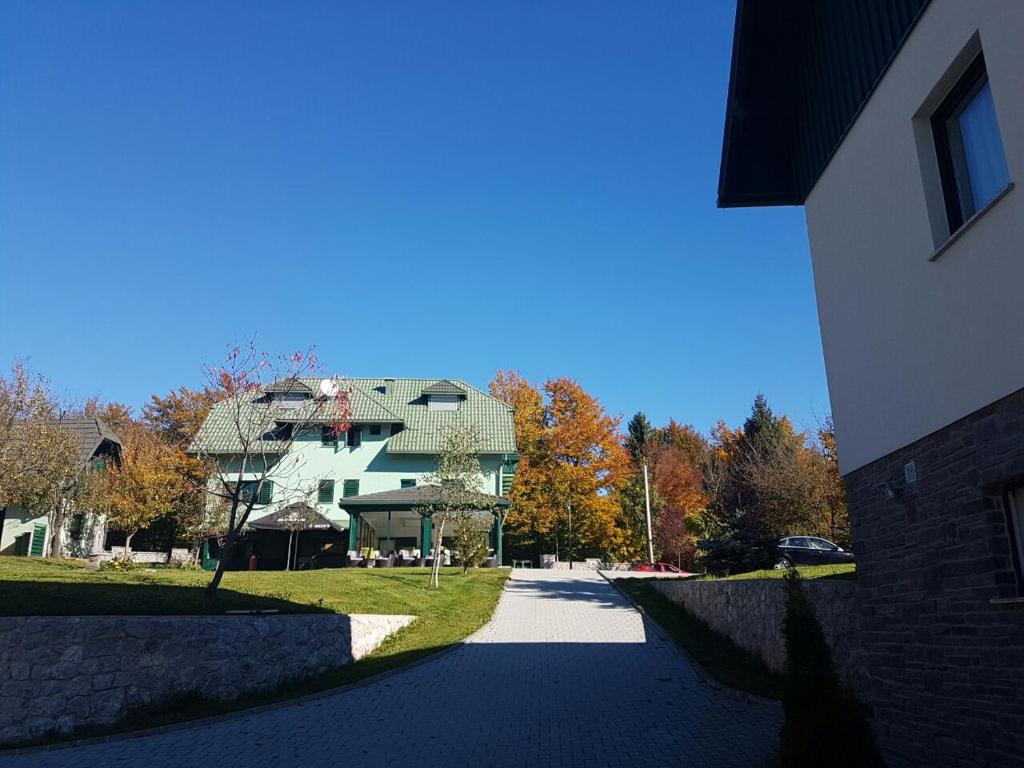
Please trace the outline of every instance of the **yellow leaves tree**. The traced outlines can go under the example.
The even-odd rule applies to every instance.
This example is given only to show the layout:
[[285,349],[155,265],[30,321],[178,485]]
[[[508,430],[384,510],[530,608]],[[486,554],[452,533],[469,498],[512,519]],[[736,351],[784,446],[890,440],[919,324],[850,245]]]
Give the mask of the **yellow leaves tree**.
[[550,536],[554,522],[554,509],[548,501],[544,488],[545,476],[544,465],[548,461],[544,440],[546,429],[546,409],[541,392],[514,370],[498,371],[489,388],[492,396],[514,407],[514,422],[519,461],[509,495],[511,510],[505,522],[505,532],[511,547],[532,550],[535,556],[540,554],[541,546]]
[[181,479],[175,470],[173,449],[154,432],[135,421],[121,427],[122,454],[120,462],[94,474],[89,480],[87,496],[92,509],[107,516],[108,527],[124,531],[126,556],[130,556],[131,539],[138,531],[171,512],[181,490]]
[[[606,414],[598,401],[576,382],[567,378],[550,379],[539,390],[513,371],[500,371],[491,383],[491,394],[515,407],[516,435],[521,457],[510,496],[512,506],[505,525],[511,548],[530,551],[535,555],[556,549],[576,557],[614,555],[622,546],[622,534],[615,522],[619,512],[618,493],[628,474],[628,457],[619,437],[620,419]],[[570,509],[572,514],[572,533],[568,530]]]

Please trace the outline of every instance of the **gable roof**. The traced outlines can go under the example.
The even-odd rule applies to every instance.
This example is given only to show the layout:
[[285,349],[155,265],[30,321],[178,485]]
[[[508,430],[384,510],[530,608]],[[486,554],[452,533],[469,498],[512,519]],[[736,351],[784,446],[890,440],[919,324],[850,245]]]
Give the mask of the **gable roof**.
[[65,418],[50,420],[49,424],[71,434],[77,446],[79,461],[84,463],[93,457],[106,440],[120,448],[122,442],[102,420],[92,417],[63,417]]
[[425,395],[465,395],[467,391],[449,380],[440,380],[424,388],[421,393]]
[[718,194],[718,207],[780,205],[801,206],[931,0],[862,0],[858,3],[793,0],[738,0],[736,15]]
[[[387,453],[434,454],[439,452],[445,424],[462,421],[474,425],[479,433],[481,454],[515,454],[516,450],[512,408],[479,389],[459,380],[354,378],[341,381],[350,390],[351,419],[352,423],[385,423],[402,424],[403,430],[387,439]],[[194,441],[191,451],[201,444],[207,452],[226,454],[238,452],[238,440],[233,428],[229,403],[224,401],[214,405]],[[327,423],[335,417],[331,404],[319,399],[313,399],[295,409],[279,409],[273,418],[282,422],[306,422],[316,412],[316,422]],[[457,411],[430,410],[424,402],[423,391],[438,384],[444,384],[464,396]],[[255,402],[262,394],[258,391],[241,396],[248,400],[250,408],[273,407]],[[303,378],[302,382],[314,392],[318,392],[322,378]],[[258,447],[270,453],[281,451],[270,440]]]

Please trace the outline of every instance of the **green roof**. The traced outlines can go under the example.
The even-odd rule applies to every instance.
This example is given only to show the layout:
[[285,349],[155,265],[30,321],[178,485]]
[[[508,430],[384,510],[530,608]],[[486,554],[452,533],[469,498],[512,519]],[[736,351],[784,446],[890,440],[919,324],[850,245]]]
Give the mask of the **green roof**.
[[[444,425],[461,421],[477,427],[483,454],[515,454],[516,448],[512,408],[479,389],[458,380],[361,378],[343,379],[340,386],[350,388],[351,423],[398,423],[403,425],[403,430],[387,439],[388,453],[435,454],[439,452]],[[232,423],[228,401],[223,401],[213,406],[191,448],[194,453],[201,445],[206,452],[225,454],[239,453],[240,445]],[[423,392],[440,383],[460,389],[465,393],[457,411],[429,410]],[[316,404],[311,400],[309,405],[294,409],[277,408],[273,419],[282,422],[308,422],[313,411],[318,410],[315,421],[327,423],[332,420],[332,413],[320,402]],[[267,407],[256,402],[263,392],[256,391],[243,396],[257,421],[265,419],[256,411]],[[320,393],[320,378],[302,378],[302,382],[314,393]],[[265,441],[255,449],[272,453],[278,450],[272,441]]]

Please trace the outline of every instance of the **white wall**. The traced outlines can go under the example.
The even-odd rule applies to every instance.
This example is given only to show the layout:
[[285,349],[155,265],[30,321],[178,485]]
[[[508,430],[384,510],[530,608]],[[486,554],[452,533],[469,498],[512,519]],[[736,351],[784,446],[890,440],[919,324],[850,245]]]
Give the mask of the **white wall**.
[[[253,520],[295,501],[304,500],[302,491],[313,490],[312,496],[306,499],[324,516],[347,525],[348,515],[339,509],[338,504],[342,497],[343,481],[347,479],[359,479],[359,495],[401,488],[401,479],[412,478],[422,485],[424,475],[436,470],[436,455],[390,454],[385,450],[390,425],[384,424],[380,436],[370,435],[368,426],[363,425],[361,446],[349,447],[342,441],[337,447],[321,445],[320,429],[311,430],[296,436],[291,451],[268,476],[275,484],[272,504],[253,510]],[[479,457],[483,476],[481,491],[497,496],[500,492],[499,470],[501,465],[501,456],[487,455]],[[319,504],[315,493],[319,480],[335,480],[334,501],[329,504]],[[233,462],[223,462],[221,467],[230,470]]]
[[1012,182],[1024,187],[1024,3],[1019,0],[933,0],[805,203],[823,343],[842,472],[847,473],[912,442],[1024,386],[1024,188],[1014,189],[932,263],[939,238],[935,162],[925,115],[942,94],[935,89],[975,35],[983,49]]

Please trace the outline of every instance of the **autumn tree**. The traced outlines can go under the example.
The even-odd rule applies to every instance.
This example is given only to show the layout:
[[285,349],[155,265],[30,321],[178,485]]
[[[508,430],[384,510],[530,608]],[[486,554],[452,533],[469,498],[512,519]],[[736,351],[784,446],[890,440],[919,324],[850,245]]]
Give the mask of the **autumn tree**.
[[207,386],[197,391],[183,386],[164,395],[152,395],[150,401],[143,406],[141,422],[157,434],[171,450],[170,461],[180,481],[172,501],[169,516],[173,519],[175,536],[187,535],[195,560],[203,540],[208,536],[223,533],[226,525],[222,502],[211,506],[208,502],[212,501],[204,491],[208,478],[208,468],[198,456],[188,452],[188,448],[198,433],[217,397],[217,389]]
[[509,495],[511,505],[504,529],[509,548],[513,550],[528,551],[536,558],[549,540],[555,523],[555,511],[545,490],[546,479],[551,458],[547,452],[546,433],[546,409],[541,391],[516,372],[510,370],[497,372],[489,387],[491,395],[514,408],[514,424],[519,461]]
[[121,460],[89,478],[85,499],[92,510],[106,515],[108,526],[125,533],[125,559],[131,559],[131,540],[139,531],[171,512],[174,501],[180,492],[181,480],[174,467],[172,449],[154,432],[142,424],[134,421],[120,424]]
[[[217,567],[206,594],[213,595],[221,582],[225,567],[254,509],[266,507],[263,491],[276,485],[284,492],[303,498],[313,491],[298,484],[300,458],[290,452],[295,438],[305,430],[326,426],[338,433],[348,430],[351,410],[349,389],[336,380],[330,394],[312,391],[302,378],[321,375],[320,364],[314,350],[274,358],[258,349],[254,340],[247,345],[230,349],[225,364],[207,368],[207,387],[217,402],[190,447],[190,452],[205,464],[209,480],[202,487],[210,498],[210,509],[225,509],[225,531]],[[231,461],[222,459],[226,453],[231,453]]]
[[[615,524],[619,509],[618,493],[628,477],[629,459],[619,437],[620,418],[609,416],[594,397],[586,392],[577,382],[567,378],[547,380],[543,388],[547,397],[545,445],[549,460],[545,464],[545,486],[549,494],[549,503],[564,514],[556,516],[556,528],[574,556],[614,555],[624,547],[621,532]],[[570,513],[574,521],[571,536],[568,527]]]
[[53,557],[62,555],[64,529],[67,518],[81,490],[86,467],[79,455],[78,447],[72,435],[60,427],[62,412],[46,381],[42,377],[29,374],[21,361],[16,361],[8,376],[0,374],[0,507],[21,506],[34,515],[45,515],[50,534],[48,554]]

